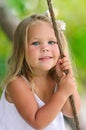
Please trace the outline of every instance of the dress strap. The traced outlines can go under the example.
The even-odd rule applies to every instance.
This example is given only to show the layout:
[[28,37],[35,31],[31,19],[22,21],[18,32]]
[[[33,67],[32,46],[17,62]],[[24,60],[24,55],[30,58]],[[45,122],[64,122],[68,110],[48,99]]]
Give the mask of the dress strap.
[[21,76],[28,84],[28,86],[29,84],[32,91],[33,93],[34,91],[34,83],[33,82],[31,83],[27,80],[25,76],[21,75]]
[[54,91],[55,93],[57,90],[57,83],[56,83]]

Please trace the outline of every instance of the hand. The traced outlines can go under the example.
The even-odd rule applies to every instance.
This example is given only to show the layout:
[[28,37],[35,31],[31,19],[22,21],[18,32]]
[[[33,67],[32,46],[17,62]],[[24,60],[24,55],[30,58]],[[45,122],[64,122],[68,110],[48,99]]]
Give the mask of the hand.
[[[66,95],[64,96],[68,96],[72,95],[76,88],[76,82],[74,77],[73,74],[72,68],[68,58],[66,56],[63,58],[58,60],[56,67],[56,71],[60,78],[58,86],[58,90],[62,92],[64,94]],[[66,75],[64,72],[64,70],[68,70],[68,74]]]
[[62,77],[62,73],[66,71],[64,70],[66,70],[70,71],[73,76],[73,72],[72,69],[71,64],[67,56],[65,56],[61,59],[59,59],[56,65],[56,72],[60,79]]
[[76,88],[76,83],[75,78],[71,75],[70,71],[67,75],[63,72],[63,74],[59,81],[58,86],[58,91],[61,91],[63,94],[64,95],[68,97],[73,94],[77,87]]

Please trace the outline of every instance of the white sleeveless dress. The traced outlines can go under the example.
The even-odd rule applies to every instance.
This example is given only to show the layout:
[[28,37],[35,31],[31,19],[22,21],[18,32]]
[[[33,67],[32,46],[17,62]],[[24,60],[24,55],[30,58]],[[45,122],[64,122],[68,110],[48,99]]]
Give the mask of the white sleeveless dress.
[[[28,124],[24,121],[24,120],[20,115],[17,110],[14,104],[8,102],[5,97],[5,89],[2,94],[2,96],[0,102],[0,130],[36,130],[33,128]],[[55,119],[45,128],[42,130],[65,130],[64,120],[63,118],[63,114],[60,112],[59,112]],[[35,94],[34,94],[36,102],[38,103],[39,107],[41,107],[45,105],[45,103]]]

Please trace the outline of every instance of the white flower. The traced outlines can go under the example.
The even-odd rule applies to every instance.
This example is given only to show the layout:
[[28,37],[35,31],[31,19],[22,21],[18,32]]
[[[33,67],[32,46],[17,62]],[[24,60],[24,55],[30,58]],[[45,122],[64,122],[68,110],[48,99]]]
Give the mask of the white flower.
[[49,17],[50,19],[50,13],[48,9],[44,14],[44,15]]
[[[59,13],[57,9],[53,8],[53,10],[55,17],[58,17]],[[47,11],[43,14],[49,17],[50,18],[51,18],[49,10],[45,10]]]
[[66,28],[66,23],[65,22],[61,20],[57,20],[57,24],[59,24],[61,30],[64,31]]
[[[66,23],[62,20],[56,20],[57,24],[57,26],[58,24],[61,31],[67,30],[66,29]],[[46,16],[50,18],[51,18],[49,10],[48,10],[43,14]],[[55,8],[54,11],[55,17],[56,15],[57,10]]]

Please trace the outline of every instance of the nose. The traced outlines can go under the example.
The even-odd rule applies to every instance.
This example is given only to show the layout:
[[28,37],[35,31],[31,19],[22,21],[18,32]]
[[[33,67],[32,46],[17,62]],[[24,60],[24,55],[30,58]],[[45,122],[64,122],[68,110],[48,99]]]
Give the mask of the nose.
[[47,45],[42,45],[41,50],[43,52],[48,52],[49,50],[49,46]]
[[46,48],[43,48],[42,51],[45,52],[50,51]]

